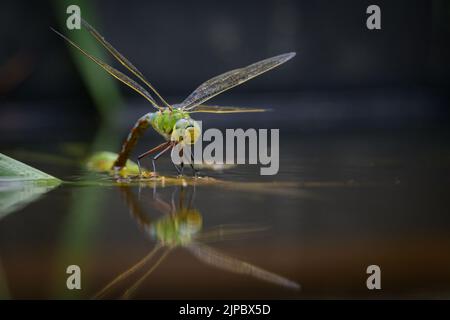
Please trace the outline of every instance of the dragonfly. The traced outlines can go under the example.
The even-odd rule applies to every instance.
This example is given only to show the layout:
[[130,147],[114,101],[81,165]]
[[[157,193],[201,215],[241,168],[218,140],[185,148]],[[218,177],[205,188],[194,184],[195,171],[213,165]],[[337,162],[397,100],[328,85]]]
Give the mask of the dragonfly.
[[[137,263],[119,275],[110,282],[92,298],[100,299],[112,294],[117,288],[121,284],[129,278],[140,271],[143,275],[125,289],[120,298],[125,299],[132,298],[145,281],[174,249],[181,248],[188,250],[191,254],[206,264],[230,272],[247,275],[274,284],[295,290],[301,289],[299,284],[274,273],[227,255],[212,248],[208,244],[224,240],[233,239],[240,236],[245,236],[253,232],[265,230],[265,228],[254,226],[230,225],[221,225],[213,227],[207,230],[203,230],[203,219],[201,213],[193,205],[195,190],[188,195],[185,188],[174,189],[170,203],[160,198],[158,194],[154,193],[152,201],[147,202],[164,217],[152,222],[135,197],[130,186],[123,185],[120,189],[128,206],[130,213],[147,236],[152,240],[156,241],[154,248]],[[179,190],[179,200],[175,200],[175,192]],[[147,266],[146,271],[141,271]]]
[[[229,71],[212,78],[198,86],[182,103],[170,104],[162,97],[156,89],[138,69],[123,55],[110,44],[99,32],[82,18],[82,25],[115,59],[137,78],[136,81],[87,52],[78,45],[61,33],[52,28],[52,30],[115,78],[143,96],[157,111],[147,113],[138,119],[123,143],[120,151],[113,165],[113,170],[119,170],[124,167],[139,139],[150,126],[164,138],[165,142],[141,154],[136,158],[140,169],[140,161],[144,158],[153,154],[152,162],[154,175],[156,172],[155,161],[168,151],[173,149],[177,144],[194,144],[202,134],[198,122],[191,118],[191,113],[212,113],[221,114],[251,112],[262,112],[266,109],[256,108],[244,108],[229,106],[221,106],[205,105],[204,103],[222,93],[283,64],[295,56],[295,52],[284,53],[246,66]],[[178,173],[182,174],[183,162],[180,163],[181,170],[174,164]],[[157,97],[158,101],[149,93],[147,88]],[[195,176],[196,171],[192,163],[190,163]]]

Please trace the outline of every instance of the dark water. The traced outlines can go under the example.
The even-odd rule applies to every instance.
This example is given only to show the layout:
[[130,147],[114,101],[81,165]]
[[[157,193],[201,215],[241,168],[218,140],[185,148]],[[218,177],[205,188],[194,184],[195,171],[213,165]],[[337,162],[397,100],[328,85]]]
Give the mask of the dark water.
[[[258,176],[259,167],[241,166],[222,172],[203,171],[202,174],[231,182],[225,186],[142,186],[95,185],[99,181],[110,181],[109,177],[87,176],[80,163],[92,139],[81,136],[56,138],[51,143],[43,142],[6,145],[4,152],[71,183],[64,183],[22,208],[3,216],[0,221],[0,281],[2,298],[91,298],[118,275],[131,267],[149,253],[159,242],[149,230],[162,221],[189,221],[185,229],[201,234],[213,230],[241,230],[238,234],[209,239],[205,244],[224,255],[208,264],[187,248],[192,242],[173,248],[164,260],[133,293],[134,298],[315,298],[448,297],[450,293],[450,200],[449,193],[450,151],[447,132],[413,130],[373,132],[368,130],[355,133],[306,133],[293,127],[281,132],[280,171],[275,177]],[[107,297],[119,297],[152,267],[164,249],[160,250],[153,260],[109,291]],[[224,257],[231,257],[266,270],[287,280],[266,281],[250,275],[231,272],[244,266]],[[82,273],[82,291],[66,290],[66,267],[74,264],[80,266]],[[366,268],[373,263],[381,267],[381,290],[369,291],[366,287]],[[167,176],[175,173],[166,157],[157,168]],[[96,149],[108,149],[109,145],[99,132]],[[140,148],[155,144],[158,140],[151,136],[141,143]],[[180,213],[180,199],[185,207],[191,202],[189,214]],[[163,212],[172,206],[172,198],[178,211],[171,215]],[[293,288],[295,282],[302,286],[300,290]]]

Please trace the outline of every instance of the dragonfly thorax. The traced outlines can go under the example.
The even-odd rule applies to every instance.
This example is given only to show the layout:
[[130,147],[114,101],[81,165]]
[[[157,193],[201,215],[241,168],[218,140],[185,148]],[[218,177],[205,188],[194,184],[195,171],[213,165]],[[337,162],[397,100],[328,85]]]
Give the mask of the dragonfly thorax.
[[179,109],[169,110],[167,107],[166,109],[156,112],[148,114],[148,118],[153,128],[167,140],[175,141],[180,143],[194,144],[202,132],[198,123],[190,117],[189,113]]

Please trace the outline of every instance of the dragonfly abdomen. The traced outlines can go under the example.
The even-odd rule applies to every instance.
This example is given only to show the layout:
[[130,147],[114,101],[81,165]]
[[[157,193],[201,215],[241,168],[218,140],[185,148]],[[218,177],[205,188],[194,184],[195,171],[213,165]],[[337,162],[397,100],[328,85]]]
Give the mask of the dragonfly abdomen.
[[148,113],[143,116],[139,119],[131,130],[123,144],[120,152],[118,157],[114,163],[113,168],[119,168],[124,167],[128,158],[129,158],[130,154],[137,142],[137,141],[151,124],[151,120],[153,116],[153,113]]

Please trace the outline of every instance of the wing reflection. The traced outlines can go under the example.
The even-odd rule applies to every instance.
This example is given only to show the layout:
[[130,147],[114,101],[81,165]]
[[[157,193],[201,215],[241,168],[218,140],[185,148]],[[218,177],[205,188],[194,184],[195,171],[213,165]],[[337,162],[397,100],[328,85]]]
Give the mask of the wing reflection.
[[175,248],[185,248],[201,261],[211,266],[224,270],[235,273],[248,275],[261,280],[292,289],[299,289],[300,285],[281,276],[248,263],[229,256],[210,247],[205,243],[210,243],[235,238],[265,229],[257,226],[227,225],[216,226],[207,230],[203,230],[203,218],[201,214],[194,206],[195,188],[190,192],[185,188],[174,189],[170,203],[164,200],[155,192],[149,204],[164,216],[153,222],[142,208],[141,203],[135,196],[130,186],[122,186],[121,191],[128,206],[131,215],[150,238],[156,242],[155,247],[142,259],[134,265],[119,275],[93,297],[98,299],[110,296],[116,287],[141,270],[142,275],[130,285],[127,285],[120,298],[125,299],[132,298],[142,284]]

